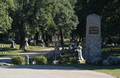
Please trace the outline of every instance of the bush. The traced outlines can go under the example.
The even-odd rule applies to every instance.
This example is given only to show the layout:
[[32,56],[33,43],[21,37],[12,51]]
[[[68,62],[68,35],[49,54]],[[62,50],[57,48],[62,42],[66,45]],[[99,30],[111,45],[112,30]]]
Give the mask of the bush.
[[120,62],[120,58],[119,58],[116,56],[111,56],[107,58],[108,62],[112,65],[116,65]]
[[43,56],[36,56],[34,59],[35,62],[36,60],[36,64],[40,64],[38,65],[43,64],[47,64],[47,58]]
[[67,63],[68,61],[68,59],[66,58],[64,58],[62,59],[63,63]]
[[72,57],[69,59],[70,63],[77,63],[77,58],[76,57]]
[[13,56],[12,59],[12,63],[16,65],[25,65],[25,58],[21,56]]
[[102,59],[99,57],[95,58],[94,58],[91,63],[97,65],[102,64]]
[[107,66],[111,65],[110,64],[107,59],[103,61],[103,65]]
[[69,62],[68,61],[68,59],[66,58],[61,58],[58,63],[61,64]]

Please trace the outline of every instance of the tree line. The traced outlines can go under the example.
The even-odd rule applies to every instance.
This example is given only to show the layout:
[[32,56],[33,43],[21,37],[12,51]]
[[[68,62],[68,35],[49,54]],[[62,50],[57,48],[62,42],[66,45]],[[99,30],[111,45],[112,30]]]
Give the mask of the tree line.
[[25,46],[24,43],[25,38],[32,34],[34,35],[37,43],[38,43],[38,34],[41,33],[41,34],[46,46],[48,46],[48,39],[51,40],[51,37],[55,35],[61,38],[61,45],[64,46],[63,34],[67,34],[66,35],[73,33],[71,34],[78,35],[82,40],[85,36],[86,30],[86,19],[87,15],[94,13],[99,15],[100,16],[102,21],[101,25],[102,29],[101,28],[102,34],[102,38],[118,35],[119,37],[120,31],[119,33],[120,25],[120,21],[119,23],[120,17],[119,19],[120,13],[120,1],[118,0],[106,0],[108,1],[102,0],[1,0],[0,3],[0,32],[1,32],[8,35],[14,36],[19,39],[20,48],[21,50],[25,50]]

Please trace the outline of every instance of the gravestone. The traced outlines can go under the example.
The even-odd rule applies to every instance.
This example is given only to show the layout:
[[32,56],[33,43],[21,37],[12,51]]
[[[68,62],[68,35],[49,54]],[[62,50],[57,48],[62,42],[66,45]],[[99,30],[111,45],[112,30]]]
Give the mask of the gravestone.
[[28,41],[29,40],[25,40],[25,46],[28,47],[29,46]]
[[55,54],[53,50],[51,52],[50,50],[50,55],[49,59],[55,59],[54,55],[55,57]]
[[35,46],[37,46],[36,41],[37,40],[33,40],[34,47]]
[[29,56],[27,54],[25,57],[26,65],[29,65]]
[[100,24],[101,26],[101,21],[100,16],[99,16],[95,14],[91,14],[87,16],[87,20],[86,31],[86,50],[87,54],[86,63],[91,63],[91,61],[97,57],[100,57],[101,55],[101,28]]
[[71,51],[71,43],[69,43],[68,47],[68,51]]
[[16,42],[12,41],[11,48],[15,48],[15,43]]

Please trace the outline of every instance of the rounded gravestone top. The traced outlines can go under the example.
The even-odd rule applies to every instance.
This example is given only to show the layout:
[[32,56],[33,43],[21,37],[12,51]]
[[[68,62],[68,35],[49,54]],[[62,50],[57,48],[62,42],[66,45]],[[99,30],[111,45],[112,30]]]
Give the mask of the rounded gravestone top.
[[87,16],[88,17],[99,17],[100,19],[100,16],[96,14],[95,15],[94,13]]

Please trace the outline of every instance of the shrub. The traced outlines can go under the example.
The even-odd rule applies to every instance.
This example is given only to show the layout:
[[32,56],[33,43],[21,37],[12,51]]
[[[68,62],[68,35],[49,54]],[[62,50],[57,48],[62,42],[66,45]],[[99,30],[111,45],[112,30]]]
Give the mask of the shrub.
[[108,62],[112,65],[116,65],[120,62],[120,58],[119,58],[116,56],[111,56],[107,58]]
[[69,59],[70,63],[77,63],[77,58],[76,57],[72,57]]
[[40,65],[41,64],[47,64],[47,58],[43,56],[37,56],[33,59],[37,62],[35,63]]
[[102,64],[102,59],[99,57],[95,58],[94,58],[91,63],[97,65]]
[[25,58],[21,56],[13,56],[12,59],[12,63],[16,65],[25,65]]
[[60,64],[65,63],[69,62],[68,61],[68,59],[66,58],[61,58],[58,63]]
[[107,66],[111,65],[110,64],[107,59],[103,61],[103,65]]
[[62,59],[63,63],[67,63],[68,61],[68,59],[66,58],[64,58]]

